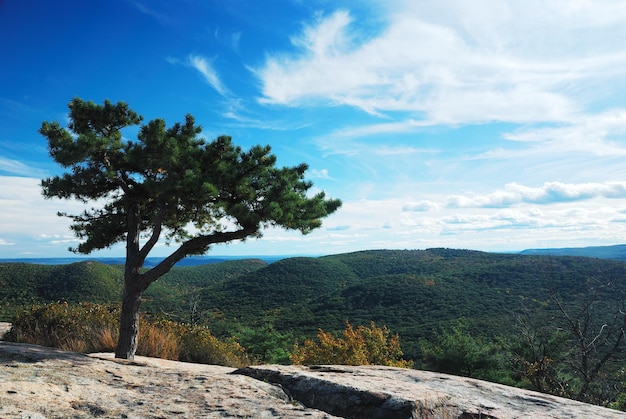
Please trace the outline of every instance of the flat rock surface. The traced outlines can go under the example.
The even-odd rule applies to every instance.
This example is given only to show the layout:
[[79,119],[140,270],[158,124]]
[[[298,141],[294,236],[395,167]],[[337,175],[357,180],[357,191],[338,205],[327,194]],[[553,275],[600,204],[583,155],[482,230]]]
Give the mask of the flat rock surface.
[[185,363],[136,356],[133,362],[113,359],[113,354],[95,354],[85,355],[38,346],[0,341],[0,418],[209,418],[226,417],[249,418],[413,418],[482,419],[507,418],[626,418],[626,413],[561,398],[472,379],[416,370],[374,366],[255,366],[238,370],[219,366]]
[[246,376],[229,374],[235,369],[226,367],[176,362],[137,356],[134,362],[114,361],[111,354],[94,354],[90,356],[33,345],[0,342],[0,418],[174,418],[228,417],[247,418],[333,418],[328,414],[317,410],[305,408],[301,404],[290,401],[278,387]]
[[237,372],[282,385],[286,392],[307,405],[325,409],[338,416],[360,418],[479,418],[483,419],[538,418],[626,418],[626,413],[549,395],[469,378],[418,370],[375,366],[271,366],[250,366]]

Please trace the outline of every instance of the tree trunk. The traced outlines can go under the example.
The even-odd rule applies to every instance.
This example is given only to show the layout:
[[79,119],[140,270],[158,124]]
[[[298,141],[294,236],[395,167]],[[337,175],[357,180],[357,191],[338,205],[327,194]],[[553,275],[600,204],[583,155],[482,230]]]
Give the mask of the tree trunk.
[[143,290],[125,284],[120,320],[119,338],[115,352],[115,358],[133,360],[137,347],[137,341],[139,326],[139,309]]

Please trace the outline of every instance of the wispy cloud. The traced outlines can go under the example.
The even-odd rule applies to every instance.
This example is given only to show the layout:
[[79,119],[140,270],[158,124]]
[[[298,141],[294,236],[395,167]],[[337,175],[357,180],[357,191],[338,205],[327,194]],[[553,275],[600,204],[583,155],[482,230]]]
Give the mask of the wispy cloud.
[[23,103],[8,98],[0,97],[0,114],[9,118],[17,120],[25,120],[27,115],[32,114],[35,110]]
[[137,9],[142,13],[156,20],[160,25],[165,26],[169,26],[173,24],[175,20],[165,13],[156,10],[147,6],[141,2],[137,1],[132,2],[136,9]]
[[445,0],[440,2],[395,1],[386,11],[387,27],[376,35],[358,43],[351,35],[363,25],[347,11],[342,10],[321,18],[292,39],[299,53],[270,55],[262,67],[256,70],[263,87],[263,101],[267,103],[301,106],[322,101],[357,107],[373,115],[383,115],[389,112],[407,112],[406,119],[421,115],[420,119],[447,124],[499,121],[524,123],[541,121],[556,122],[569,121],[586,108],[590,101],[610,92],[611,81],[625,78],[617,69],[626,67],[626,55],[619,40],[626,36],[626,28],[620,22],[626,19],[626,10],[614,2],[578,2],[556,1],[548,5],[539,1],[519,2],[480,1],[466,6]]
[[598,183],[568,184],[557,182],[547,182],[541,187],[529,187],[515,183],[507,184],[503,190],[481,195],[466,196],[462,195],[453,195],[448,198],[447,207],[452,208],[500,208],[512,206],[522,203],[541,204],[548,204],[579,201],[600,197],[616,199],[626,199],[626,183],[622,182]]
[[541,144],[541,147],[552,146],[570,151],[574,150],[583,151],[590,154],[602,156],[609,156],[626,155],[626,147],[613,140],[621,138],[626,134],[626,109],[612,109],[600,113],[581,116],[570,122],[556,126],[537,128],[523,128],[504,134],[503,139],[518,142]]
[[381,156],[404,156],[414,154],[431,153],[436,152],[436,150],[419,148],[418,147],[402,146],[391,146],[385,145],[374,150],[374,153]]
[[206,82],[222,96],[228,96],[229,94],[228,90],[223,84],[217,72],[214,68],[212,64],[207,58],[200,56],[196,55],[188,56],[188,64],[199,72]]
[[[190,55],[184,60],[170,56],[166,57],[165,60],[172,65],[180,65],[190,67],[197,71],[205,82],[211,86],[217,93],[229,100],[228,106],[231,108],[233,107],[237,107],[239,99],[232,98],[230,92],[221,80],[217,71],[213,65],[212,60],[199,55]],[[235,111],[231,110],[224,116],[229,117],[229,115],[236,116]]]
[[0,157],[0,171],[5,173],[14,175],[23,176],[42,177],[46,175],[45,171],[26,164],[21,161]]

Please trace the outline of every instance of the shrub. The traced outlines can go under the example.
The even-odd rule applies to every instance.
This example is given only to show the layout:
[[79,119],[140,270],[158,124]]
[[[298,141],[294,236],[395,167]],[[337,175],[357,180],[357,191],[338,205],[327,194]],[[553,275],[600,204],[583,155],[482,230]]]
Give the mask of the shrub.
[[287,333],[276,331],[271,323],[265,323],[254,327],[240,327],[236,335],[237,341],[246,348],[246,353],[253,358],[255,363],[282,364],[291,364],[291,350],[293,349],[295,339],[291,333]]
[[116,341],[119,312],[118,307],[86,303],[81,303],[77,305],[70,305],[66,303],[53,303],[42,305],[36,305],[15,315],[12,321],[12,327],[5,339],[14,341],[41,345],[78,352],[96,352],[112,350],[111,343]]
[[[66,303],[53,303],[33,307],[17,314],[12,321],[12,329],[5,338],[10,341],[35,344],[84,353],[113,351],[117,342],[120,312],[119,307],[85,303],[70,305]],[[186,325],[164,320],[152,321],[141,315],[141,332],[138,338],[138,346],[137,355],[163,358],[165,359],[239,367],[250,364],[244,350],[238,343],[231,341],[219,341],[206,327]]]
[[401,358],[403,353],[400,347],[399,338],[397,334],[390,336],[390,330],[385,326],[378,328],[372,321],[369,327],[359,326],[355,329],[348,321],[341,337],[336,337],[320,329],[317,336],[318,342],[310,339],[305,340],[302,347],[296,345],[292,358],[293,364],[304,364],[308,365],[315,364],[354,365],[379,365],[409,368],[413,367],[413,362]]
[[180,343],[181,347],[179,352],[181,361],[221,365],[236,367],[242,367],[250,364],[244,349],[236,342],[231,340],[221,341],[211,334],[208,328],[201,326],[178,325],[179,329]]

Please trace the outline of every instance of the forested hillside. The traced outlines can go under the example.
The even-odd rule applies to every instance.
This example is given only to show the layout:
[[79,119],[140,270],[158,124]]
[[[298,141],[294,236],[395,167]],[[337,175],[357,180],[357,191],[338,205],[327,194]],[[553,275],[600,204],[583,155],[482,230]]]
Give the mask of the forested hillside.
[[66,265],[43,265],[20,263],[0,263],[0,317],[4,320],[19,307],[36,303],[62,301],[73,303],[86,301],[102,303],[119,300],[121,292],[121,268],[96,262],[87,261]]
[[[430,249],[410,251],[386,250],[357,252],[316,258],[304,257],[285,259],[269,264],[258,259],[236,260],[197,266],[177,267],[154,283],[145,293],[142,308],[148,316],[208,327],[218,337],[235,339],[253,356],[264,362],[288,362],[294,343],[315,337],[320,328],[336,335],[346,328],[346,321],[355,326],[376,324],[398,334],[405,358],[414,360],[416,366],[522,386],[594,403],[626,408],[626,395],[623,391],[625,371],[621,361],[626,355],[623,331],[626,327],[626,263],[616,260],[570,256],[497,254],[466,250]],[[120,304],[122,266],[80,261],[69,265],[0,264],[0,321],[9,321],[16,311],[36,303],[63,301],[74,303],[81,301]]]
[[[276,330],[292,332],[296,337],[313,337],[319,328],[329,331],[343,330],[346,320],[356,325],[375,322],[399,333],[407,357],[420,358],[419,341],[455,325],[461,320],[471,332],[493,337],[509,334],[516,326],[520,313],[532,313],[536,321],[549,321],[559,314],[555,296],[571,307],[587,304],[591,295],[601,295],[602,303],[594,303],[598,313],[608,313],[623,301],[626,285],[626,264],[618,261],[587,258],[484,253],[476,251],[445,249],[411,251],[384,250],[359,252],[314,258],[289,258],[269,264],[259,260],[242,260],[190,267],[177,267],[150,287],[145,295],[143,309],[150,314],[165,316],[173,320],[204,324],[222,336],[234,333],[242,327],[271,324]],[[69,301],[118,302],[121,290],[121,267],[104,265],[94,262],[52,266],[17,264],[0,264],[0,298],[3,320],[7,320],[17,307],[47,301]]]

